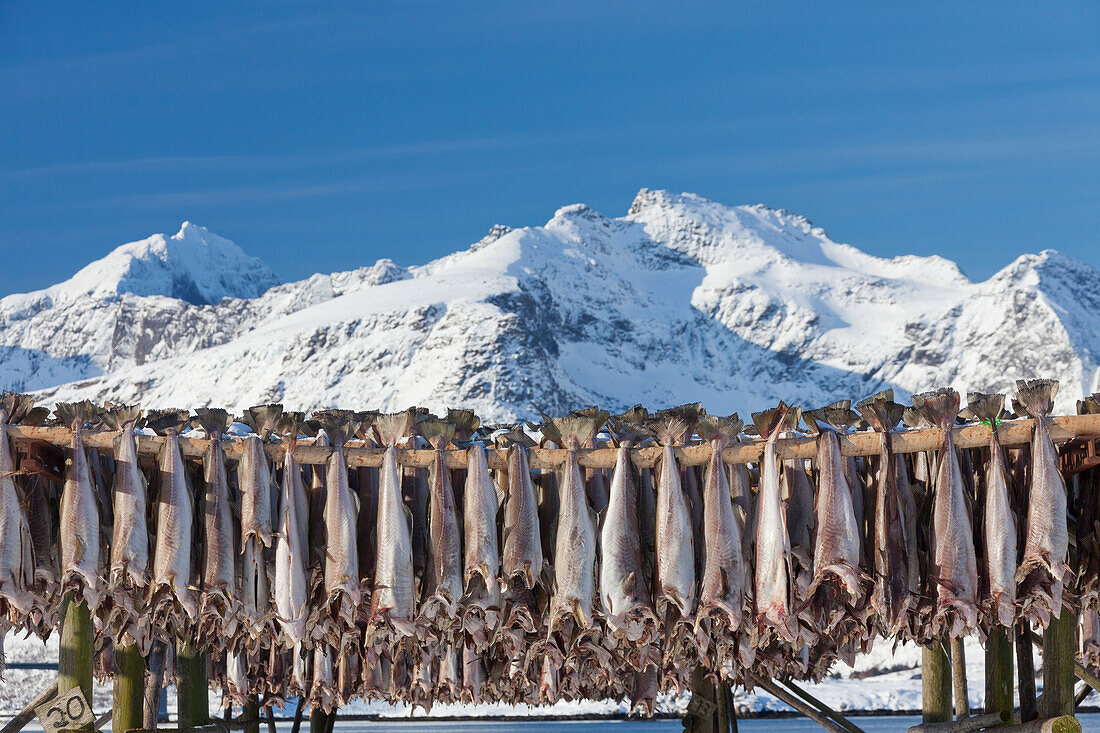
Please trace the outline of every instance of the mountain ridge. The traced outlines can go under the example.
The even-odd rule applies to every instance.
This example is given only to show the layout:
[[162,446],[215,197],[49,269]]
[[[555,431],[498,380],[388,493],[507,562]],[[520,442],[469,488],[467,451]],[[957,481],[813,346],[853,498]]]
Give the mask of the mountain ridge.
[[[1100,297],[1100,276],[1086,265],[1051,250],[1019,257],[988,280],[972,283],[952,261],[940,256],[879,258],[834,240],[805,217],[762,205],[730,207],[699,196],[641,189],[625,216],[611,218],[581,203],[560,207],[543,227],[494,227],[478,243],[422,265],[404,267],[383,259],[371,266],[258,289],[263,271],[243,284],[245,296],[198,303],[165,294],[93,291],[27,315],[0,299],[0,382],[6,388],[35,389],[42,400],[83,398],[243,408],[268,399],[307,409],[334,405],[395,410],[414,404],[473,407],[490,420],[536,417],[539,411],[561,411],[597,402],[612,408],[699,400],[715,411],[756,410],[782,397],[808,404],[864,395],[889,386],[903,394],[949,384],[961,390],[1012,391],[1012,379],[1049,375],[1063,381],[1059,410],[1072,410],[1073,400],[1097,388]],[[213,281],[204,296],[230,289]]]

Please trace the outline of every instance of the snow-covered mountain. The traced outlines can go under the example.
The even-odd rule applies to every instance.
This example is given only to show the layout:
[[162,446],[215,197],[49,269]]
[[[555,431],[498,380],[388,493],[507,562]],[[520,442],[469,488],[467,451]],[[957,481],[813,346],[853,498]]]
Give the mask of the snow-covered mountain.
[[1011,390],[1015,378],[1043,375],[1062,380],[1059,410],[1071,410],[1075,399],[1098,388],[1100,359],[1100,273],[1051,250],[1021,257],[985,282],[973,283],[951,261],[938,257],[877,258],[833,240],[803,217],[764,206],[724,206],[694,195],[642,189],[625,217],[610,218],[583,205],[564,206],[542,227],[493,227],[488,236],[468,248],[424,265],[406,268],[384,259],[370,267],[278,285],[271,271],[230,242],[188,223],[173,237],[158,236],[121,247],[58,286],[0,300],[0,386],[37,391],[44,401],[88,397],[190,407],[212,404],[238,409],[270,399],[305,409],[334,405],[391,410],[411,405],[471,407],[490,420],[526,417],[597,403],[610,409],[701,400],[713,411],[755,410],[782,398],[810,405],[893,386],[904,394],[946,384],[962,390]]

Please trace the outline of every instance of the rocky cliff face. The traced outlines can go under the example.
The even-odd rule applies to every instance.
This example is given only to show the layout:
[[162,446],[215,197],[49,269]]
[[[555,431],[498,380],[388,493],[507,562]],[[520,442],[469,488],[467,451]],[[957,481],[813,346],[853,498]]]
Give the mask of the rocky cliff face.
[[729,207],[689,194],[642,190],[624,218],[609,218],[581,204],[561,208],[545,226],[511,230],[498,226],[473,246],[422,266],[404,268],[384,259],[371,267],[278,285],[272,272],[228,241],[187,223],[178,234],[125,245],[56,287],[0,300],[0,384],[9,389],[36,389],[44,401],[88,397],[168,405],[244,407],[271,399],[304,409],[335,405],[392,410],[412,405],[473,407],[488,420],[528,417],[598,403],[610,409],[701,400],[713,411],[756,410],[783,398],[810,405],[892,386],[904,394],[946,384],[962,390],[1011,391],[1014,378],[1051,375],[1063,381],[1059,409],[1072,410],[1072,400],[1097,388],[1100,333],[1100,274],[1051,250],[1022,257],[985,282],[973,284],[952,262],[938,257],[877,258],[835,241],[802,217],[763,206]]

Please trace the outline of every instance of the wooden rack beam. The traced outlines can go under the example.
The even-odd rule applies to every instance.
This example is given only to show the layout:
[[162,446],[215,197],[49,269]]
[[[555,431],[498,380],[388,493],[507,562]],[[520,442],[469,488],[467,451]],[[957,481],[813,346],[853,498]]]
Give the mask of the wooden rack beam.
[[[1050,436],[1055,443],[1064,443],[1077,438],[1100,438],[1100,414],[1053,416],[1048,421]],[[907,453],[938,449],[942,441],[942,431],[937,428],[913,428],[891,433],[894,452]],[[71,430],[63,427],[36,427],[12,425],[8,427],[9,436],[19,442],[42,441],[61,446],[71,445]],[[881,445],[881,435],[870,430],[841,436],[841,454],[855,456],[877,455]],[[1006,448],[1030,442],[1034,421],[1029,418],[1002,422],[998,428],[998,438]],[[736,443],[724,449],[722,458],[728,464],[757,462],[761,457],[765,440],[757,438]],[[952,432],[957,448],[973,448],[989,445],[991,428],[983,423],[955,427]],[[812,458],[816,452],[816,439],[810,436],[779,439],[777,449],[779,459]],[[381,465],[383,449],[365,448],[362,440],[352,440],[344,449],[347,464],[352,467]],[[588,468],[611,468],[616,463],[617,451],[614,447],[577,450],[580,466]],[[558,468],[565,459],[566,449],[530,448],[529,465],[533,470]],[[302,440],[294,451],[299,464],[325,464],[335,449]],[[710,458],[710,444],[700,443],[675,448],[681,465],[703,465]],[[398,449],[399,461],[405,467],[426,467],[432,462],[433,450]],[[112,450],[117,431],[84,431],[85,447],[101,450]],[[637,467],[653,467],[662,451],[659,446],[632,448],[632,460]],[[206,438],[180,437],[178,442],[185,457],[201,458],[209,442]],[[138,435],[138,453],[158,454],[166,439],[162,437]],[[222,441],[227,459],[239,458],[244,450],[241,438],[226,438]],[[446,450],[446,463],[449,468],[466,468],[466,450]],[[506,468],[506,450],[489,448],[488,457],[489,468]],[[286,447],[284,443],[267,443],[263,448],[276,461],[282,461]]]

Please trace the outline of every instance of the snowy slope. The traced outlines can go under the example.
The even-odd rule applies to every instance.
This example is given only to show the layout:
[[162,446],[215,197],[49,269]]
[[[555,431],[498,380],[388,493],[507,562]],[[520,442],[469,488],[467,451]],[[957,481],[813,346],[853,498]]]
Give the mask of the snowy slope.
[[[986,282],[971,283],[953,262],[937,257],[877,258],[838,242],[800,216],[762,206],[727,207],[694,195],[642,190],[624,217],[610,218],[581,204],[560,208],[543,227],[495,227],[478,243],[428,264],[404,269],[385,259],[371,267],[271,287],[275,277],[231,243],[187,223],[179,234],[126,245],[53,289],[0,299],[0,386],[38,390],[42,399],[140,400],[147,405],[219,405],[237,409],[271,399],[304,409],[335,405],[390,410],[418,403],[433,409],[467,405],[491,420],[525,417],[597,403],[612,409],[701,399],[712,411],[758,409],[782,397],[809,405],[892,386],[904,394],[943,385],[982,390],[1010,390],[1016,376],[1056,376],[1064,382],[1058,408],[1071,411],[1074,399],[1097,388],[1100,342],[1100,276],[1092,268],[1051,251],[1021,257]],[[206,259],[177,256],[193,249]]]

